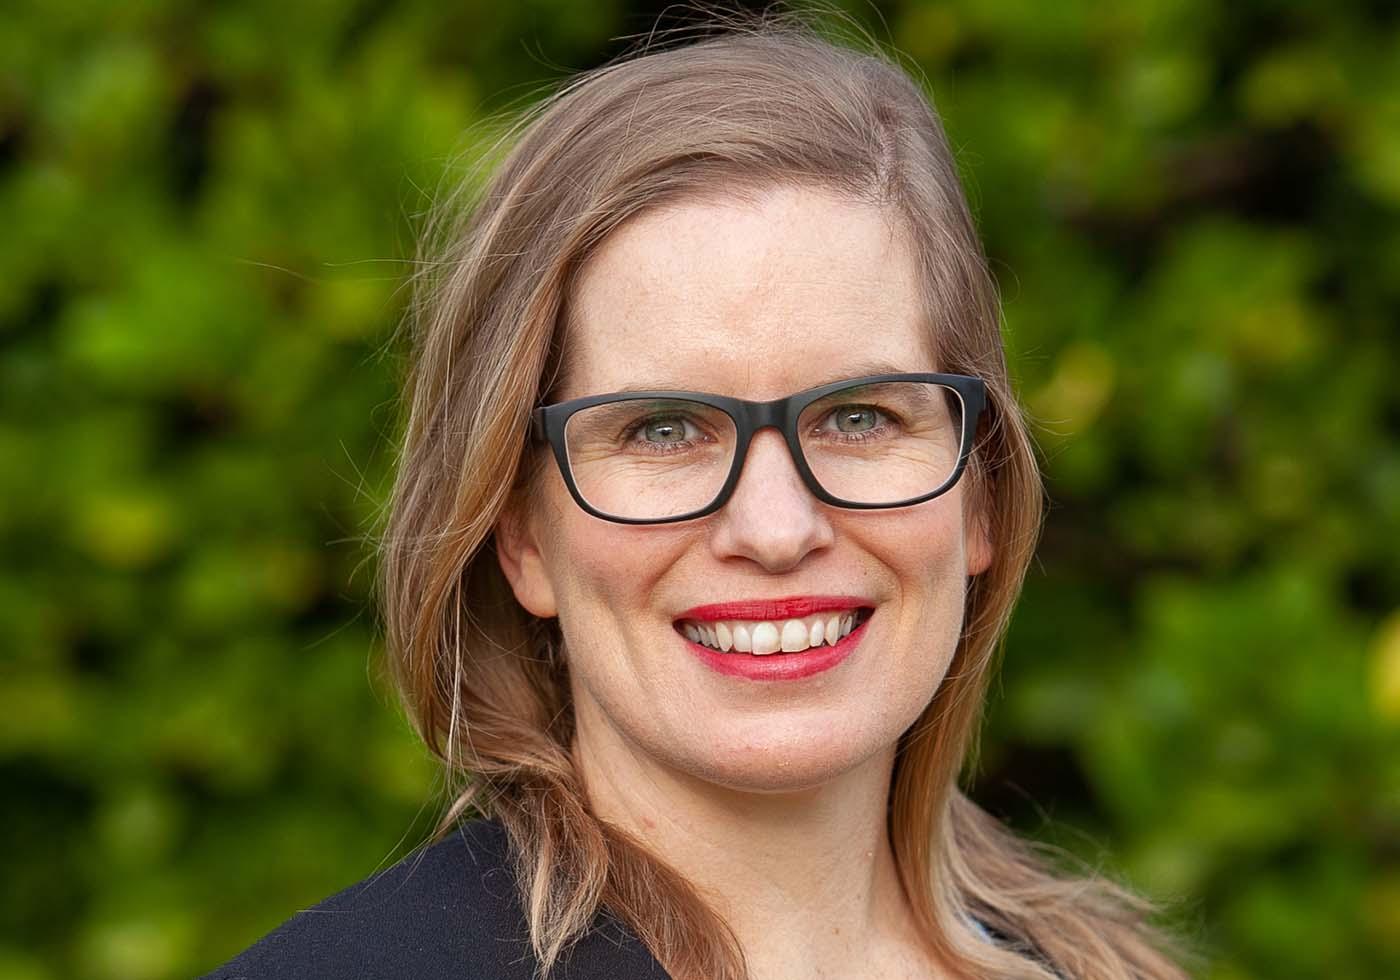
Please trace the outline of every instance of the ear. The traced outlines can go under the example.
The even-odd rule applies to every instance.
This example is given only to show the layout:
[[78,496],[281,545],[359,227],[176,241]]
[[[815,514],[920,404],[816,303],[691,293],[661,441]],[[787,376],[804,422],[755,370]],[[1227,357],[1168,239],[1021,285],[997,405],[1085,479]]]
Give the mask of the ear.
[[518,602],[530,613],[541,618],[557,617],[557,605],[555,591],[538,544],[539,539],[527,508],[523,501],[516,500],[503,512],[495,528],[496,553],[498,562]]
[[969,577],[983,573],[991,566],[994,552],[985,506],[978,506],[966,515],[964,522],[964,547],[967,560],[967,573]]

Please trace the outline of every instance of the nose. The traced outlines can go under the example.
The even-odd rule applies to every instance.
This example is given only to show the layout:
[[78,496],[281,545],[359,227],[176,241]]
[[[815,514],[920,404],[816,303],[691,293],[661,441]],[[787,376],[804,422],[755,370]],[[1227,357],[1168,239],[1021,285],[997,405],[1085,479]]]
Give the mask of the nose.
[[834,533],[823,507],[806,486],[797,470],[786,443],[778,431],[769,427],[756,433],[750,443],[738,482],[730,498],[721,509],[712,545],[720,557],[742,556],[760,565],[766,572],[779,573],[793,569],[811,552],[830,546]]

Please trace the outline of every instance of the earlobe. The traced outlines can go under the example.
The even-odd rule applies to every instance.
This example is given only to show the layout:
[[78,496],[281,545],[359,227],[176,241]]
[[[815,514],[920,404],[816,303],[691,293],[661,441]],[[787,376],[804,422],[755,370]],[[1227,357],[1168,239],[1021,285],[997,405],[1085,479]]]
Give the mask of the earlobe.
[[966,521],[965,552],[967,559],[967,576],[980,575],[989,568],[992,562],[994,552],[985,513],[980,510]]
[[509,508],[498,521],[494,532],[497,560],[518,602],[530,613],[541,618],[557,617],[557,604],[553,585],[550,579],[532,527],[525,515],[515,508]]

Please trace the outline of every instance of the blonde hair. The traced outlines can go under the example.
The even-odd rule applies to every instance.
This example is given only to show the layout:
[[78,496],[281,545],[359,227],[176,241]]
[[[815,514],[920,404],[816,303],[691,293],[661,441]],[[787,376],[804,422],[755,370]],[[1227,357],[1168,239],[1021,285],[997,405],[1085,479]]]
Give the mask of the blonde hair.
[[[830,40],[797,18],[772,16],[622,60],[578,77],[523,118],[485,187],[473,195],[464,183],[443,201],[428,229],[408,323],[412,331],[405,442],[383,537],[380,587],[391,668],[411,719],[452,780],[442,833],[470,810],[498,818],[509,834],[534,951],[545,973],[603,909],[623,921],[677,980],[742,980],[743,954],[728,927],[683,878],[636,839],[592,815],[570,749],[573,725],[557,624],[533,618],[517,604],[497,564],[492,532],[513,494],[529,492],[532,473],[525,435],[530,408],[548,397],[557,376],[572,284],[597,245],[629,217],[667,201],[799,183],[827,188],[889,209],[901,218],[917,246],[940,369],[984,378],[990,406],[966,479],[995,549],[993,563],[969,586],[964,628],[946,679],[918,721],[901,739],[891,787],[889,830],[894,856],[917,921],[932,951],[958,975],[1048,980],[1058,974],[1083,980],[1185,977],[1166,952],[1173,941],[1148,923],[1154,906],[1094,873],[1076,877],[1056,871],[1047,849],[1021,840],[966,797],[957,779],[974,746],[995,655],[1035,547],[1043,495],[1032,444],[1009,382],[1000,335],[999,303],[940,123],[918,85],[889,57]],[[993,944],[978,936],[972,917],[992,927],[1005,941]]]

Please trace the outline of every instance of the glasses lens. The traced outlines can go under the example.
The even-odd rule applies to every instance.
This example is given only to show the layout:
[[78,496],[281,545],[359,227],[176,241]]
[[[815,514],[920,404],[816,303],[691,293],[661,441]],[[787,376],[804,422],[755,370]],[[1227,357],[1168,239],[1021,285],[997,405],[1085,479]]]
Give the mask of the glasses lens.
[[724,412],[706,404],[680,399],[633,399],[611,402],[578,411],[569,418],[565,428],[565,444],[571,472],[581,496],[597,511],[613,517],[636,520],[653,520],[677,516],[703,508],[716,498],[730,469],[735,450],[736,432],[733,420]]
[[886,505],[923,497],[945,486],[954,475],[960,455],[963,408],[957,389],[934,383],[899,381],[854,386],[829,394],[806,408],[799,419],[798,434],[805,458],[818,483],[832,496],[851,503]]

